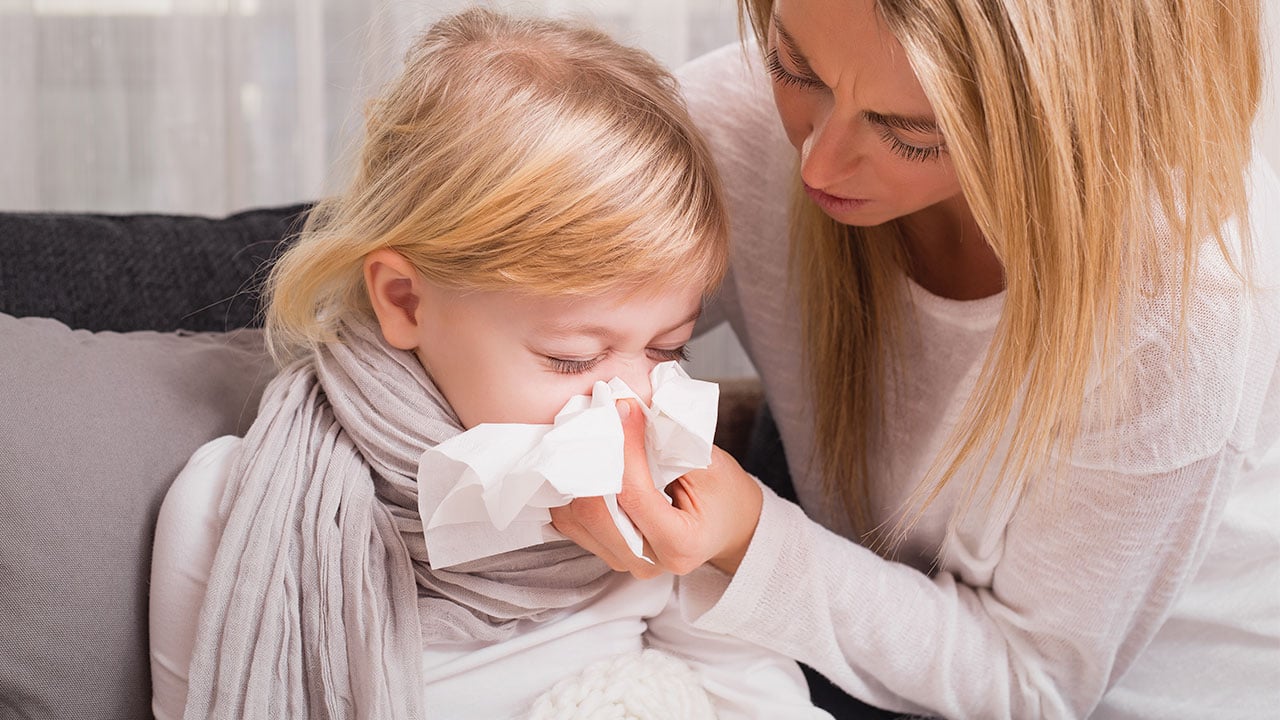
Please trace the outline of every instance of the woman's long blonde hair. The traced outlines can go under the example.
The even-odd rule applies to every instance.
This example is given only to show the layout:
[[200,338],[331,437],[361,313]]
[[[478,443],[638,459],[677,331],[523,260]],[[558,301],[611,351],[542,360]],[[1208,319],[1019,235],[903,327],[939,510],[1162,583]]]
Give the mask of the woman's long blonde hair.
[[361,268],[365,255],[389,247],[410,260],[427,280],[455,288],[515,290],[539,295],[582,294],[696,285],[710,293],[726,271],[727,223],[714,165],[681,100],[672,76],[646,53],[620,45],[595,29],[555,20],[511,17],[478,8],[439,21],[424,33],[408,53],[403,74],[370,106],[357,174],[346,191],[315,206],[297,240],[273,268],[267,282],[267,332],[272,353],[283,362],[333,338],[340,320],[349,312],[369,312]]
[[[1202,240],[1211,237],[1230,262],[1223,223],[1246,214],[1245,170],[1251,159],[1251,129],[1261,89],[1259,0],[1107,0],[1099,2],[1045,2],[1041,0],[876,0],[878,15],[901,44],[935,112],[968,205],[1005,272],[1006,291],[1003,311],[976,387],[952,435],[909,503],[920,513],[973,460],[979,468],[1000,462],[993,492],[1023,489],[1063,458],[1080,432],[1092,371],[1116,367],[1133,303],[1154,289],[1181,294],[1183,312]],[[903,318],[901,279],[904,267],[898,224],[863,229],[839,225],[797,193],[791,267],[800,289],[808,373],[816,415],[816,455],[832,497],[842,501],[855,527],[869,532],[868,452]],[[741,9],[765,48],[773,0],[742,0]],[[1008,427],[1012,434],[1009,455],[996,461],[995,448]],[[1119,406],[1121,372],[1110,380],[1111,406]],[[1247,281],[1248,237],[1238,272]],[[974,474],[966,498],[974,494],[981,472]],[[1173,264],[1160,254],[1181,253]]]

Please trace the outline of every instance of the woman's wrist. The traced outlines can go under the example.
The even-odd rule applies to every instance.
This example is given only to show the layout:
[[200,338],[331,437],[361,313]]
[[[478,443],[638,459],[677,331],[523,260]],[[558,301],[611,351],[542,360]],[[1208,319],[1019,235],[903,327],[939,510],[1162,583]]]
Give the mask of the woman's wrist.
[[751,500],[744,515],[751,518],[751,522],[742,524],[736,537],[731,538],[729,543],[717,554],[708,560],[712,566],[730,575],[735,575],[747,553],[759,522],[763,504],[763,495],[759,487],[752,482]]

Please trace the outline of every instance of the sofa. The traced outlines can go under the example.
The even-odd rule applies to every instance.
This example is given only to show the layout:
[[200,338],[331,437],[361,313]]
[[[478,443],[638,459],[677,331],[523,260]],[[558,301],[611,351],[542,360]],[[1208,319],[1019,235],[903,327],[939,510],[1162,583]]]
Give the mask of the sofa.
[[[31,718],[149,718],[147,608],[150,547],[156,514],[169,483],[197,446],[221,434],[242,434],[254,417],[258,398],[274,370],[263,350],[255,285],[289,236],[301,227],[307,205],[254,210],[216,219],[166,215],[0,214],[0,495],[0,716]],[[725,383],[718,443],[742,453],[759,394],[750,380]]]
[[[221,218],[168,215],[0,213],[0,718],[151,718],[147,618],[149,564],[155,518],[169,483],[198,445],[223,434],[242,434],[254,418],[261,391],[275,371],[263,348],[256,288],[266,268],[301,227],[308,205],[255,209]],[[716,442],[785,495],[790,493],[781,447],[754,380],[723,381]],[[833,710],[849,700],[816,675],[810,675],[816,697]]]

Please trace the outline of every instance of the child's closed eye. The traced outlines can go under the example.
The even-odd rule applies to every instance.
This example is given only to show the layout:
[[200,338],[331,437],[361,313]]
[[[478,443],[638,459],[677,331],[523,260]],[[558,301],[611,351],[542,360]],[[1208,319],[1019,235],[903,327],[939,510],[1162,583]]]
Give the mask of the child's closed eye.
[[651,358],[661,362],[674,361],[687,361],[689,358],[689,352],[687,344],[674,348],[648,348],[647,352]]
[[569,359],[550,356],[545,356],[546,361],[553,371],[562,374],[575,375],[587,372],[594,368],[603,358],[602,356],[586,359]]
[[[573,375],[581,374],[591,371],[605,358],[604,354],[593,358],[581,359],[574,359],[549,356],[544,356],[547,363],[553,371],[560,374]],[[647,348],[646,353],[649,358],[657,362],[678,361],[687,361],[689,357],[688,345],[682,345],[675,348]]]

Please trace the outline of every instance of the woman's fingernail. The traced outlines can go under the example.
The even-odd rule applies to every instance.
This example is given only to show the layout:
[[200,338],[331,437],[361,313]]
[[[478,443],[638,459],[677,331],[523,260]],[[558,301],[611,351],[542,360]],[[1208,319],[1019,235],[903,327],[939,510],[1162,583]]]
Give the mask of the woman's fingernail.
[[624,421],[629,417],[631,410],[629,402],[622,400],[617,403],[617,408],[619,416]]

